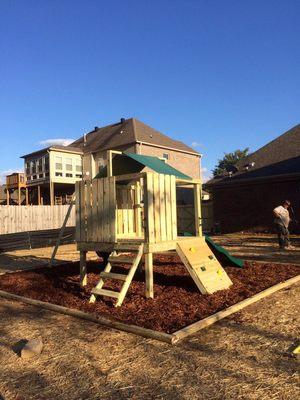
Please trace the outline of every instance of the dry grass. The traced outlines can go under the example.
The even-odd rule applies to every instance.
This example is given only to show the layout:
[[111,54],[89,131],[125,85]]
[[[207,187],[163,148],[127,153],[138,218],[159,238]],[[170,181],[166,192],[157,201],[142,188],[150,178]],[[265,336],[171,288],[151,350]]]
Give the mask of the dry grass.
[[[15,302],[0,300],[1,319],[0,324],[0,393],[6,400],[51,399],[71,400],[86,399],[210,399],[289,400],[298,399],[299,391],[298,361],[290,356],[291,346],[296,343],[299,325],[300,284],[277,293],[246,309],[231,319],[226,319],[175,347],[121,332],[104,329],[97,325]],[[43,338],[45,346],[42,355],[33,361],[26,361],[20,358],[12,351],[11,346],[20,339],[39,336]]]
[[[299,396],[299,360],[291,357],[290,351],[299,338],[300,283],[277,293],[245,309],[240,313],[218,323],[175,347],[121,332],[106,329],[97,325],[19,303],[0,299],[0,395],[6,400],[29,400],[130,399],[155,399],[266,400],[296,400]],[[266,236],[237,236],[220,237],[235,254],[267,260],[275,257],[276,261],[287,262],[298,254],[274,254],[274,237]],[[0,271],[12,271],[38,265],[49,260],[51,252],[49,248],[6,253],[0,256]],[[44,342],[44,351],[39,358],[28,362],[20,358],[12,351],[12,345],[20,340],[41,336]],[[59,260],[78,260],[78,255],[74,245],[60,247],[58,256]]]

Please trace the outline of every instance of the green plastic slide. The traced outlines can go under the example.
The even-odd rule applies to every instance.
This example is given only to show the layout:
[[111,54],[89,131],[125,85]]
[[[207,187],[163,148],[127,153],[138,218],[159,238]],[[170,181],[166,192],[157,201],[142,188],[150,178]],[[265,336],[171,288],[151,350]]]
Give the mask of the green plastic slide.
[[242,268],[244,267],[244,261],[231,255],[228,251],[221,246],[216,244],[209,236],[205,235],[205,238],[206,242],[209,246],[217,258],[220,258],[219,262],[220,261],[225,260],[223,261],[229,262],[231,266]]

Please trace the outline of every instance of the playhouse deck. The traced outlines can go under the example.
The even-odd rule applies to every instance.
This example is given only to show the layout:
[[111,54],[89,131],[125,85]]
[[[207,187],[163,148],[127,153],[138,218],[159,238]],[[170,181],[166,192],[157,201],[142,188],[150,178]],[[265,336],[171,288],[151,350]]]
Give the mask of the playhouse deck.
[[[109,176],[88,181],[76,183],[76,239],[81,261],[81,281],[83,286],[87,284],[86,257],[86,252],[91,251],[108,253],[109,257],[104,272],[100,274],[100,280],[92,291],[90,302],[95,302],[98,295],[116,298],[115,306],[120,306],[125,297],[136,270],[143,259],[145,265],[146,297],[154,298],[153,281],[153,253],[176,250],[182,261],[202,294],[212,293],[217,290],[228,288],[232,283],[216,258],[205,242],[202,232],[201,223],[201,184],[200,180],[176,178],[176,176],[150,172],[116,176]],[[193,191],[195,215],[194,237],[178,237],[177,218],[177,186]],[[105,282],[112,279],[123,281],[120,292],[114,292],[105,289]],[[113,272],[115,264],[119,264],[118,260],[123,260],[130,267],[125,274],[117,274]],[[134,254],[128,258],[128,253]],[[112,172],[112,166],[108,171]]]

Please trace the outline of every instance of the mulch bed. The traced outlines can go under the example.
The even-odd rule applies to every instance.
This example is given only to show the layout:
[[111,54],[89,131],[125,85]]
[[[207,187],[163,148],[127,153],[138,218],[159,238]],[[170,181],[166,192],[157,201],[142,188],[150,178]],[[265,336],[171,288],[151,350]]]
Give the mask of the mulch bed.
[[[172,333],[190,324],[213,314],[245,299],[269,287],[300,274],[299,266],[267,263],[246,262],[245,268],[225,267],[233,283],[230,289],[221,291],[211,295],[201,295],[192,279],[177,256],[169,255],[156,255],[154,259],[154,299],[145,299],[145,291],[144,276],[143,272],[137,272],[134,280],[121,307],[115,308],[112,299],[99,297],[95,304],[89,304],[90,290],[95,286],[99,279],[99,273],[103,267],[100,262],[88,262],[88,284],[83,290],[79,284],[79,263],[60,265],[51,269],[43,268],[0,276],[0,289],[15,294],[84,311],[93,314],[163,332]],[[119,283],[111,280],[104,288],[116,290]],[[114,272],[125,272],[122,266],[119,270],[115,267]]]

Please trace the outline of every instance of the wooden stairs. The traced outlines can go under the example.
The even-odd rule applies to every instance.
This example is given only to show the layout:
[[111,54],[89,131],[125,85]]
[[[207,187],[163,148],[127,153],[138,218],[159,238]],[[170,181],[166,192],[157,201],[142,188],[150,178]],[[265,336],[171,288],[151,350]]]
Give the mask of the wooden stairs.
[[[91,290],[92,294],[90,298],[90,303],[94,303],[99,295],[118,299],[116,300],[115,307],[121,306],[122,303],[126,295],[135,273],[141,260],[143,253],[144,244],[132,244],[120,243],[115,246],[114,250],[109,256],[107,265],[105,267],[104,271],[100,273],[100,279],[97,285]],[[106,280],[115,280],[122,281],[123,283],[120,291],[114,291],[103,288]],[[131,265],[126,274],[123,274],[111,272],[112,268],[121,264]],[[134,255],[130,258],[125,252],[129,252]]]

